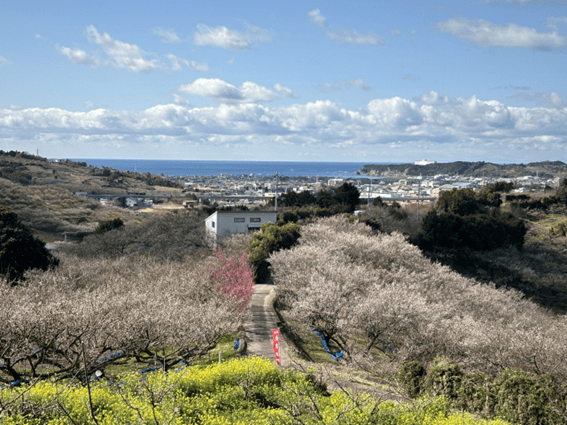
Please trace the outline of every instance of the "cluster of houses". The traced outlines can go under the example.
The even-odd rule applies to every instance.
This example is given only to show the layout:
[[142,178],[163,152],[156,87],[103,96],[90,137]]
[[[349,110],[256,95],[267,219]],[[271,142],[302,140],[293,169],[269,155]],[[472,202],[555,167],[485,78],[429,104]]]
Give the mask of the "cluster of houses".
[[[265,222],[276,222],[276,213],[266,205],[276,197],[292,191],[297,192],[310,191],[314,196],[321,190],[339,186],[346,182],[354,185],[358,188],[362,202],[373,203],[378,197],[387,202],[430,202],[438,198],[441,193],[455,189],[469,188],[478,189],[499,181],[513,182],[516,192],[522,192],[542,190],[546,187],[557,187],[560,178],[547,179],[536,176],[527,176],[511,179],[441,175],[412,177],[400,176],[358,177],[350,178],[292,177],[241,175],[197,176],[169,177],[173,180],[182,181],[186,187],[185,192],[194,196],[182,204],[188,209],[198,205],[207,205],[216,204],[222,207],[230,207],[242,205],[249,207],[249,211],[217,211],[206,219],[206,228],[215,239],[237,233],[245,233],[257,230]],[[119,202],[122,206],[132,208],[152,206],[154,196],[132,196],[128,195],[116,196],[87,195],[86,193],[76,193],[98,198],[102,203]]]
[[557,187],[560,178],[549,179],[536,176],[528,176],[512,179],[453,176],[441,174],[436,176],[402,177],[366,177],[325,179],[312,177],[288,178],[279,181],[263,179],[259,180],[251,176],[233,178],[229,176],[210,178],[205,182],[188,179],[184,183],[194,191],[196,202],[208,204],[216,203],[223,206],[245,205],[251,207],[263,207],[274,197],[293,191],[298,192],[308,191],[315,195],[322,189],[339,186],[347,181],[358,188],[362,199],[371,203],[379,196],[383,201],[412,202],[432,201],[438,198],[441,193],[455,189],[469,188],[478,189],[499,181],[512,182],[515,186],[515,192],[522,192],[542,190],[546,187]]

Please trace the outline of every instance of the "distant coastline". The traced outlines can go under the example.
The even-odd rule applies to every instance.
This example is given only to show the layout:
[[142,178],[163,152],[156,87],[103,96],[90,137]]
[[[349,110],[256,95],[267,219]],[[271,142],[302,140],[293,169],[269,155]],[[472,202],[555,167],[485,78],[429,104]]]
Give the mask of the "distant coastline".
[[[284,176],[293,177],[311,177],[320,176],[349,178],[359,175],[359,170],[368,163],[362,162],[323,162],[259,161],[228,161],[184,160],[145,160],[123,159],[93,159],[69,158],[73,161],[82,162],[101,168],[106,167],[123,171],[135,171],[141,173],[148,173],[169,176],[216,176],[224,174],[231,175],[249,175],[268,176],[277,173]],[[395,163],[382,162],[377,164],[386,165]]]
[[416,165],[415,161],[411,163],[380,162],[372,163],[355,162],[247,161],[179,160],[145,160],[123,159],[92,159],[72,158],[71,160],[85,163],[100,168],[106,167],[118,170],[169,176],[187,176],[254,175],[260,177],[272,176],[276,174],[289,177],[313,177],[317,176],[339,178],[351,178],[367,176],[430,176],[442,174],[469,177],[515,178],[523,176],[558,177],[567,177],[567,164],[561,161],[544,161],[525,164],[502,164],[480,161],[473,162],[459,161],[441,163],[437,162],[425,165]]

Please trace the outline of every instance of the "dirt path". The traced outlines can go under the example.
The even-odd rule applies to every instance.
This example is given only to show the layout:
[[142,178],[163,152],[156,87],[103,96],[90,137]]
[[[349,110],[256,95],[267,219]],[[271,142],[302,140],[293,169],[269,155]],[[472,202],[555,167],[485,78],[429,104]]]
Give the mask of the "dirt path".
[[[253,355],[263,356],[275,361],[272,337],[272,329],[277,328],[277,317],[273,308],[272,303],[274,295],[274,289],[273,285],[261,284],[254,285],[254,292],[248,307],[253,316],[245,325],[247,340],[247,350],[248,354]],[[287,344],[281,340],[280,348],[282,367],[288,363],[287,351]]]

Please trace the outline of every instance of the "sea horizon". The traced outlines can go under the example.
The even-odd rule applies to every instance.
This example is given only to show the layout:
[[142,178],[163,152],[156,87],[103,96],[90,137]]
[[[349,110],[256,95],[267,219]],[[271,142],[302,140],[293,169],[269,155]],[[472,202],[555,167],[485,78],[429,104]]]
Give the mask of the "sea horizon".
[[202,176],[235,175],[247,175],[268,176],[277,173],[284,176],[293,177],[327,176],[332,177],[353,177],[358,176],[357,172],[365,165],[372,164],[388,165],[393,164],[400,164],[400,162],[351,162],[329,161],[267,161],[215,160],[182,160],[112,159],[68,158],[73,161],[86,163],[99,168],[106,167],[120,170],[171,176]]

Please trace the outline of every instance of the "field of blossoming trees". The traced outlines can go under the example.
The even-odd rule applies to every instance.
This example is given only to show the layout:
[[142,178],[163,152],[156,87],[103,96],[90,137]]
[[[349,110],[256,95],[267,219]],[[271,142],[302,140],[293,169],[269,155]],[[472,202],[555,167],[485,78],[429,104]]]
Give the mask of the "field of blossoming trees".
[[[550,201],[543,198],[506,207],[494,195],[452,194],[470,207],[471,216],[457,212],[462,205],[440,204],[429,216],[430,232],[410,211],[398,206],[377,205],[358,218],[344,214],[323,218],[308,215],[294,223],[269,224],[259,234],[234,236],[213,249],[207,245],[199,214],[184,212],[147,218],[122,226],[100,226],[101,230],[56,252],[49,266],[28,270],[16,278],[4,273],[0,287],[0,424],[220,423],[471,424],[481,423],[560,424],[567,422],[567,323],[561,310],[549,310],[534,293],[504,284],[480,267],[491,261],[509,267],[533,291],[535,278],[557,295],[567,290],[560,252],[545,251],[533,243],[563,244],[561,191]],[[235,335],[245,339],[246,308],[252,294],[254,275],[261,266],[273,280],[282,332],[292,347],[290,368],[284,371],[268,360],[236,358],[243,353],[232,347]],[[439,223],[453,223],[458,233],[488,225],[505,235],[507,243],[477,236],[462,248],[438,235],[446,231]],[[18,234],[3,225],[0,243],[11,248]],[[464,252],[479,269],[473,272],[459,270]],[[315,345],[327,361],[309,354]],[[216,356],[221,348],[226,351],[222,363]],[[545,273],[535,265],[550,264]],[[542,220],[540,209],[550,208]]]

